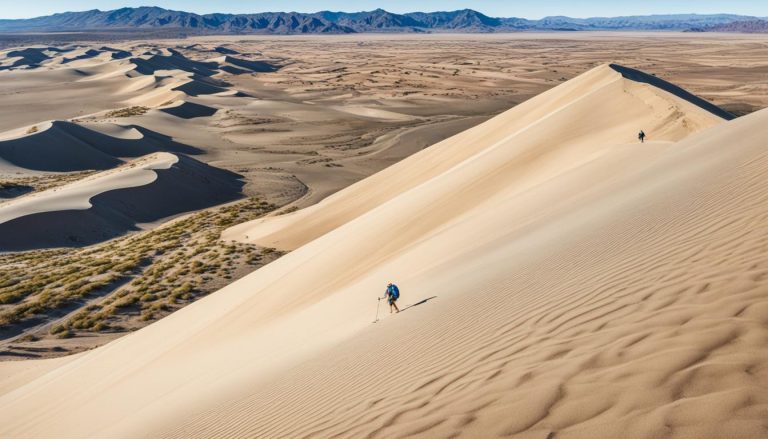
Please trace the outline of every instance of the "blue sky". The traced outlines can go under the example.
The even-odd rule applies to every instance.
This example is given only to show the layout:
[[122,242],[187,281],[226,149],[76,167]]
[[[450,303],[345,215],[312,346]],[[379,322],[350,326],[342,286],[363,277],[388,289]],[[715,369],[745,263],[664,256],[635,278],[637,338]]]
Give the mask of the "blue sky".
[[136,6],[149,5],[200,13],[220,12],[241,13],[275,11],[315,12],[320,10],[349,11],[371,10],[379,7],[394,12],[450,10],[471,8],[492,16],[539,18],[549,15],[565,15],[575,17],[658,14],[675,13],[718,13],[722,12],[761,16],[768,16],[768,0],[635,0],[631,1],[621,0],[429,0],[414,1],[394,0],[289,0],[271,1],[249,0],[77,0],[0,0],[0,18],[26,18],[67,11],[76,11],[92,9],[110,10],[125,6]]

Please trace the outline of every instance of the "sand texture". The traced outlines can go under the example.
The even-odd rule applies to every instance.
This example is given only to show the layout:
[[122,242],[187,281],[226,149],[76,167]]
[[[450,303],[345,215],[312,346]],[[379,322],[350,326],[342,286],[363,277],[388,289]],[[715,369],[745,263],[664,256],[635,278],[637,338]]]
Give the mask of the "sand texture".
[[[768,113],[762,111],[730,121],[657,84],[626,77],[610,65],[601,65],[476,127],[426,149],[306,210],[229,229],[223,237],[272,243],[295,250],[250,275],[149,326],[29,379],[15,378],[0,400],[0,435],[10,437],[488,437],[552,438],[765,437],[768,402],[768,308],[767,205]],[[404,311],[372,324],[376,302],[388,280],[399,283]],[[644,145],[634,138],[641,127],[650,136]]]

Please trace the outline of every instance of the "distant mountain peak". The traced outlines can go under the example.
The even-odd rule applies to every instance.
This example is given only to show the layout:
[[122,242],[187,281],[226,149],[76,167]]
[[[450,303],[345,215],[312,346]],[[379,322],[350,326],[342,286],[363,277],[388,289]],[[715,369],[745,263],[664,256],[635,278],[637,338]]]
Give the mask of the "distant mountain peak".
[[[203,15],[187,12],[170,10],[155,6],[125,7],[108,11],[93,9],[87,11],[58,13],[49,16],[18,20],[0,20],[0,32],[90,30],[144,28],[164,28],[213,33],[255,33],[278,34],[314,33],[387,32],[506,32],[529,30],[663,30],[681,31],[692,29],[706,29],[732,25],[730,29],[741,29],[759,31],[762,27],[759,18],[727,14],[704,15],[690,14],[613,17],[598,17],[582,19],[560,16],[549,16],[537,21],[514,17],[502,18],[491,17],[469,8],[454,11],[394,13],[378,8],[371,11],[349,12],[320,11],[316,13],[270,12],[247,14],[212,13]],[[731,24],[750,21],[757,24],[740,26]]]

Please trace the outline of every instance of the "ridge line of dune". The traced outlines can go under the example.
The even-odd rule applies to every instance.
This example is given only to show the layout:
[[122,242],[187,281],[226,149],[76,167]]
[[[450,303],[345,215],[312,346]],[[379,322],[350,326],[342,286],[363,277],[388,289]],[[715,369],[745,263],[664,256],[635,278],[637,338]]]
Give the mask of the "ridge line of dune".
[[[0,203],[0,224],[26,215],[61,210],[86,210],[94,207],[89,200],[102,193],[114,190],[147,185],[157,180],[158,176],[156,170],[168,169],[180,160],[175,154],[161,152],[142,157],[119,167],[86,177],[86,178],[42,191],[28,194]],[[60,203],[62,198],[70,198],[64,205],[52,204],[52,200]],[[114,179],[131,175],[133,178],[117,180]],[[101,183],[107,183],[114,180],[114,184],[99,185]]]
[[[271,215],[252,222],[253,226],[246,224],[236,226],[224,232],[224,238],[240,241],[284,248],[279,239],[289,233],[294,224],[311,215],[315,216],[325,208],[340,200],[379,176],[392,174],[403,168],[404,164],[398,163],[374,175],[370,178],[352,185],[337,193],[331,195],[317,204],[289,214],[280,216]],[[516,127],[515,131],[497,139],[495,145],[501,145],[530,130],[547,123],[547,120],[555,118],[561,113],[586,100],[594,93],[604,93],[603,89],[626,79],[618,72],[605,63],[588,71],[571,81],[549,90],[520,106],[525,106],[529,102],[543,100],[569,90],[561,87],[576,87],[593,79],[599,83],[593,86],[588,94],[581,93],[576,99],[561,103],[556,107],[523,126]],[[415,154],[404,161],[411,164],[454,139],[450,138]],[[678,98],[662,89],[652,87],[651,93],[674,104],[674,100]],[[466,166],[473,157],[465,156],[461,161],[441,170],[442,174],[455,171],[457,167]],[[689,109],[701,113],[702,117],[709,118],[717,117],[706,110],[694,106]],[[490,153],[494,149],[492,145],[477,152],[472,156],[476,159]],[[483,130],[492,120],[487,122],[458,135],[455,138],[474,131]],[[430,179],[439,177],[439,173],[431,175],[428,179],[418,178],[416,185],[423,184]],[[521,107],[516,107],[500,115],[500,117],[507,117]],[[638,84],[641,88],[646,85],[628,80],[630,84]],[[634,95],[640,101],[644,101],[643,97]],[[303,238],[299,242],[307,243]],[[324,229],[325,233],[331,229]],[[290,244],[287,248],[293,248]]]

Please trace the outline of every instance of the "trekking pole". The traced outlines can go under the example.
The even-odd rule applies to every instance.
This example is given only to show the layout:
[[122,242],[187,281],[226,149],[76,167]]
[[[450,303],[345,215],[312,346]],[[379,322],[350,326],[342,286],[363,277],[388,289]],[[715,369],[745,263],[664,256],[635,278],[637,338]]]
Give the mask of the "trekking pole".
[[378,299],[377,304],[376,317],[373,323],[376,323],[378,320],[379,305],[380,305],[381,298],[376,298]]

